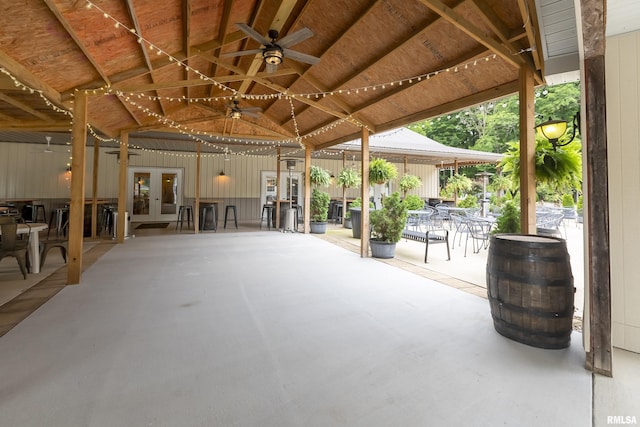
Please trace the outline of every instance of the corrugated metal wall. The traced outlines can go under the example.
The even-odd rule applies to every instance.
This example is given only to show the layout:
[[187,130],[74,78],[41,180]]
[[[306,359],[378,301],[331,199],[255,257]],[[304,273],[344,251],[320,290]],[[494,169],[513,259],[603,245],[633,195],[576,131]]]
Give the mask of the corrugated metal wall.
[[[62,201],[69,198],[70,185],[70,174],[65,170],[69,155],[64,146],[54,146],[55,153],[44,153],[44,145],[17,143],[0,143],[0,199],[31,198],[44,201],[49,212],[48,200]],[[251,208],[242,210],[239,214],[240,219],[252,219],[259,216],[261,171],[276,171],[277,163],[275,157],[257,156],[231,156],[227,162],[220,156],[211,157],[203,156],[201,163],[201,198],[223,199],[229,203],[233,200]],[[193,154],[147,152],[139,150],[138,155],[132,155],[129,162],[130,166],[184,168],[184,199],[195,198],[195,181],[196,159]],[[97,197],[104,199],[117,199],[119,165],[116,155],[105,153],[114,149],[101,149],[99,157],[98,184]],[[409,172],[420,177],[424,185],[413,193],[425,198],[438,196],[438,173],[436,167],[429,165],[409,165]],[[93,148],[89,147],[87,151],[85,197],[92,197],[91,179],[93,172]],[[337,175],[342,168],[342,159],[312,159],[313,164],[324,168]],[[342,189],[333,184],[327,190],[333,198],[342,198]],[[360,195],[360,189],[349,189],[346,195],[351,198]],[[305,163],[299,161],[296,166],[296,171],[303,172]],[[391,191],[398,190],[397,180],[391,184]],[[403,164],[396,164],[401,176]],[[218,176],[222,170],[225,174],[224,178]],[[359,169],[360,165],[356,163],[355,167]]]

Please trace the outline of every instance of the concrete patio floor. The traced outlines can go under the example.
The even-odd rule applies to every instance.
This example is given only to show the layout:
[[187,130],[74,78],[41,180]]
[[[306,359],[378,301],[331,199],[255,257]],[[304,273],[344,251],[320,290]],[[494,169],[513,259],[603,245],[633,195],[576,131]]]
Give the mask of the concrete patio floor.
[[[595,376],[585,370],[581,334],[574,331],[569,349],[541,350],[510,341],[494,331],[486,298],[436,282],[412,271],[409,262],[398,259],[395,264],[364,258],[319,236],[261,231],[177,235],[168,231],[137,237],[114,247],[86,270],[80,286],[68,286],[0,339],[0,374],[4,380],[0,388],[0,425],[31,426],[172,425],[261,426],[418,426],[429,425],[602,426],[610,424],[608,416],[640,417],[638,403],[640,357],[617,349],[614,353],[614,379]],[[429,259],[439,255],[435,245]]]

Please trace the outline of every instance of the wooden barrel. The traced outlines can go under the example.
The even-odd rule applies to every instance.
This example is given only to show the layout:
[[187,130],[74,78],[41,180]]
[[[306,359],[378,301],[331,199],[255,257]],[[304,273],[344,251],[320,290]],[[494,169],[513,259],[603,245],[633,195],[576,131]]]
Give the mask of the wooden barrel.
[[564,239],[532,235],[498,234],[491,237],[486,271],[488,296],[495,329],[501,334],[516,341],[539,348],[556,349],[569,347],[574,309],[574,288],[569,256]]

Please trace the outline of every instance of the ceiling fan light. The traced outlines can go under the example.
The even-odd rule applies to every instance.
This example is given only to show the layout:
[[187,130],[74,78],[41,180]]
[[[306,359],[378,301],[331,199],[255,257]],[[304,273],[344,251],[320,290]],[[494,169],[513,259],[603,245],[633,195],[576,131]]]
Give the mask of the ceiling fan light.
[[276,47],[272,47],[264,50],[263,55],[264,60],[268,64],[274,65],[278,65],[282,63],[283,58],[283,54],[281,50]]
[[230,117],[233,119],[240,119],[242,117],[242,113],[241,112],[237,110],[233,110],[231,113]]

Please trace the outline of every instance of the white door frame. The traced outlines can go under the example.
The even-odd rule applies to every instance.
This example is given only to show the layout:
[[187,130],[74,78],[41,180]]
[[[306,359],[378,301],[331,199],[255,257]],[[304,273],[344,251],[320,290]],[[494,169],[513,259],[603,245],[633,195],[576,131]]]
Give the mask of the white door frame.
[[[146,167],[136,166],[128,168],[127,181],[127,208],[132,222],[174,221],[177,219],[177,211],[179,207],[183,202],[183,182],[184,168]],[[134,215],[133,205],[135,177],[141,173],[150,173],[149,200],[149,215]],[[175,212],[162,214],[162,173],[176,174],[175,197]]]
[[[263,170],[261,173],[261,188],[260,195],[261,207],[266,203],[267,191],[267,177],[277,177],[277,171]],[[304,203],[304,181],[302,178],[302,172],[293,171],[291,176],[295,179],[298,178],[297,196],[298,204],[303,207]],[[280,193],[281,198],[285,198],[288,191],[286,187],[287,180],[290,171],[286,170],[281,172],[280,181],[282,187]],[[269,194],[276,198],[276,190],[275,185]]]

